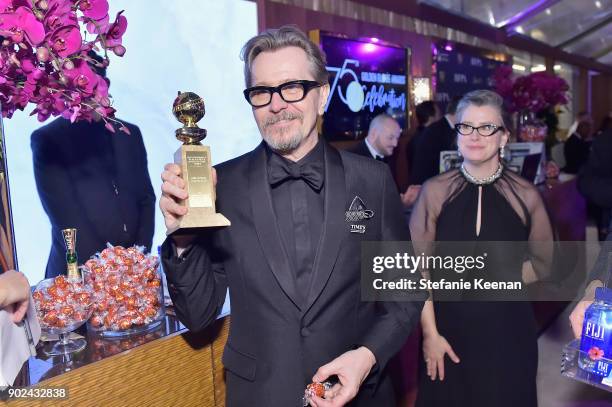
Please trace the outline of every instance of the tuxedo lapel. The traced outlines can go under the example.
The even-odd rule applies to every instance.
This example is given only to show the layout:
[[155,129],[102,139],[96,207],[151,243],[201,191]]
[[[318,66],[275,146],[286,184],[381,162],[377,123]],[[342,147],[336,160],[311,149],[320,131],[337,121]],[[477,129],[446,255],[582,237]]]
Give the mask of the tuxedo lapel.
[[260,244],[271,270],[282,289],[295,305],[300,309],[294,278],[288,258],[282,244],[282,240],[275,215],[267,173],[267,159],[263,141],[253,152],[251,156],[249,179],[249,191],[253,220]]
[[324,219],[321,238],[320,238],[314,262],[313,274],[307,299],[307,306],[304,310],[304,314],[310,309],[324,288],[333,270],[346,229],[344,221],[344,205],[346,201],[345,175],[340,153],[322,140],[319,141],[324,143],[325,175]]

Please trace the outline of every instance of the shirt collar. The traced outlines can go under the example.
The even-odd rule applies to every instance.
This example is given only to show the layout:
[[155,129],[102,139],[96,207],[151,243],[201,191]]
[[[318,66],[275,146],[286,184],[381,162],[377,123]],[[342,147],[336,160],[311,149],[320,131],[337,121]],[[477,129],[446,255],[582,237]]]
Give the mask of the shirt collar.
[[368,138],[364,139],[366,145],[372,157],[375,158],[380,157],[384,159],[384,156],[377,151],[368,141],[367,139]]

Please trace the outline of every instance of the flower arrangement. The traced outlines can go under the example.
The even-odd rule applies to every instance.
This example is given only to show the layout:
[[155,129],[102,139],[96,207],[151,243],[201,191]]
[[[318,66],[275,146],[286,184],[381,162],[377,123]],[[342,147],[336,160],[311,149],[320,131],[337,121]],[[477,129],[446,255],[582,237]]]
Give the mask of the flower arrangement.
[[[115,113],[108,90],[108,82],[95,69],[106,69],[109,63],[109,51],[118,56],[123,56],[126,50],[122,43],[122,37],[127,28],[127,19],[119,12],[112,23],[108,15],[109,7],[107,0],[0,0],[0,101],[2,117],[10,118],[16,110],[24,110],[29,103],[36,105],[31,114],[36,115],[39,121],[45,121],[48,117],[60,115],[72,121],[83,120],[91,121],[97,115],[103,120],[108,130],[114,132],[113,122],[117,124],[121,131],[129,132],[121,122],[114,118]],[[102,58],[92,58],[92,52],[103,52]]]
[[533,73],[525,76],[520,76],[515,79],[512,78],[512,67],[503,64],[494,72],[493,77],[496,91],[503,97],[506,108],[509,112],[520,112],[519,121],[518,138],[523,141],[545,141],[548,149],[555,144],[558,121],[556,110],[556,106],[568,104],[569,100],[568,92],[569,86],[565,80],[553,74],[542,72]]
[[496,91],[504,98],[507,105],[507,109],[512,112],[527,110],[536,113],[555,106],[568,104],[568,93],[569,87],[567,83],[564,79],[552,74],[545,72],[538,72],[512,79],[512,67],[505,65],[501,65],[494,73],[493,77],[495,84]]

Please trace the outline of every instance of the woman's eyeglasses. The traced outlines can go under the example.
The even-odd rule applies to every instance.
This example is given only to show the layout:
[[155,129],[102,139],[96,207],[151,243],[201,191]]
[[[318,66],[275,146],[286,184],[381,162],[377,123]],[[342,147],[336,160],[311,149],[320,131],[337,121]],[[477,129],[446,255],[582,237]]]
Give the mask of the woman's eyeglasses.
[[502,131],[506,128],[503,126],[499,126],[492,124],[487,124],[480,126],[476,127],[463,123],[457,123],[454,127],[457,132],[462,135],[467,136],[472,134],[475,129],[479,135],[486,137],[492,136],[499,131]]

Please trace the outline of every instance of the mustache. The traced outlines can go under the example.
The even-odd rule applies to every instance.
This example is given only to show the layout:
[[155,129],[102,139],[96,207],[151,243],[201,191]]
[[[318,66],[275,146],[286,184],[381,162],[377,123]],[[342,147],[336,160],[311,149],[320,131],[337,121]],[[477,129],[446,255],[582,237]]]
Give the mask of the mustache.
[[301,120],[303,119],[303,115],[295,113],[289,112],[282,112],[280,113],[267,119],[264,123],[264,128],[266,128],[279,122],[283,120],[292,120],[296,119]]

